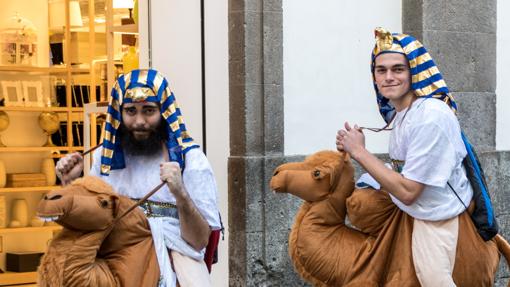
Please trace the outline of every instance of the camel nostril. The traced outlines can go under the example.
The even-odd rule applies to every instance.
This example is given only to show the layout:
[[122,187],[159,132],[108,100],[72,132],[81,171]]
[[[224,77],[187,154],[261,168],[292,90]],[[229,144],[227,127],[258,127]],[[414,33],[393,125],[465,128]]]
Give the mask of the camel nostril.
[[276,176],[279,172],[280,171],[275,171],[273,174],[273,176]]
[[62,198],[62,195],[57,195],[59,194],[55,195],[54,195],[50,197],[46,196],[43,198],[46,200],[56,200]]

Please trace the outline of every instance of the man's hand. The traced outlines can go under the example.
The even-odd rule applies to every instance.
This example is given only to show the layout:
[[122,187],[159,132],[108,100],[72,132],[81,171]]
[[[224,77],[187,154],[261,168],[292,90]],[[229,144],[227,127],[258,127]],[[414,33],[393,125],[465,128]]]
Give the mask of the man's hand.
[[76,152],[74,153],[68,154],[62,158],[58,161],[55,168],[56,174],[62,182],[62,185],[66,185],[68,184],[80,176],[82,172],[84,167],[83,158],[80,153]]
[[181,172],[181,168],[177,162],[164,162],[160,164],[160,179],[164,182],[166,182],[168,186],[171,193],[177,198],[181,198],[185,191],[182,178]]
[[400,174],[386,167],[383,162],[365,149],[365,138],[359,127],[356,125],[352,128],[346,121],[344,129],[339,130],[336,137],[336,142],[337,150],[349,153],[353,159],[357,161],[365,170],[381,184],[382,188],[397,198],[406,205],[411,205],[419,197],[425,186],[425,185],[406,178]]
[[356,124],[353,129],[348,122],[345,122],[345,129],[338,130],[336,137],[336,146],[338,151],[344,151],[348,153],[352,156],[356,152],[365,148],[365,139],[364,135]]

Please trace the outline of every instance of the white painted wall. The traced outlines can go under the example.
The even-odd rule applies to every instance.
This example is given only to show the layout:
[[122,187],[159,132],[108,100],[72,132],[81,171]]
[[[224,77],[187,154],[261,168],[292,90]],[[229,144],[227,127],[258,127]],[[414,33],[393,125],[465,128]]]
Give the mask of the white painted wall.
[[510,78],[510,70],[507,68],[510,67],[510,30],[507,29],[510,27],[510,19],[507,14],[510,9],[510,4],[508,1],[500,0],[497,3],[497,85],[496,92],[497,96],[496,105],[497,116],[496,135],[496,150],[510,150],[510,133],[508,132],[510,129],[510,115],[509,111],[510,103],[510,87],[507,83]]
[[[151,28],[152,67],[160,71],[167,76],[181,108],[188,128],[193,138],[202,145],[203,141],[202,134],[202,103],[200,19],[200,0],[152,0],[150,5],[151,13]],[[205,48],[206,128],[206,140],[207,156],[214,171],[219,193],[219,206],[224,225],[228,223],[228,187],[227,160],[229,155],[228,80],[228,0],[217,0],[213,1],[205,1]],[[219,263],[213,266],[211,277],[214,286],[228,286],[228,233],[226,229],[224,241],[220,241],[219,250]]]
[[[401,32],[401,0],[375,1],[354,1],[323,0],[316,4],[306,0],[283,0],[284,103],[285,155],[309,154],[322,149],[334,149],[336,131],[343,126],[344,122],[356,123],[361,126],[380,127],[385,124],[378,112],[370,71],[370,55],[374,42],[373,28],[380,26],[395,32]],[[377,134],[366,132],[366,146],[372,152],[387,152],[388,132]]]
[[225,229],[224,241],[220,241],[219,248],[219,263],[213,266],[211,277],[214,286],[228,286],[228,225],[228,176],[227,161],[230,153],[229,146],[229,109],[228,38],[228,0],[217,0],[213,1],[204,1],[205,5],[205,46],[206,100],[206,130],[207,156],[213,168],[217,182],[219,195],[219,207]]
[[151,0],[151,16],[150,23],[151,31],[152,67],[165,75],[181,109],[187,128],[196,142],[202,144],[202,114],[201,53],[200,8],[200,0]]
[[139,65],[141,69],[146,69],[150,68],[150,57],[149,44],[150,38],[149,40],[150,35],[149,31],[150,27],[149,22],[149,1],[138,1],[138,17],[139,21],[137,22],[139,29],[138,41],[139,55]]

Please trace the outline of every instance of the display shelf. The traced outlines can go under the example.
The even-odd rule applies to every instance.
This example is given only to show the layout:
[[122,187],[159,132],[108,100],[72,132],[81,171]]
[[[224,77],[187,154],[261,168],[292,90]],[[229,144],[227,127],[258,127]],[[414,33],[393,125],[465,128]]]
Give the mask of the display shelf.
[[59,225],[52,225],[48,226],[34,227],[29,227],[9,228],[0,228],[0,234],[5,234],[22,233],[26,233],[31,232],[29,233],[38,232],[51,232],[60,230],[63,228]]
[[[13,88],[8,89],[6,104],[39,103],[37,107],[23,106],[1,106],[0,113],[7,113],[10,124],[4,125],[1,139],[10,146],[0,148],[0,159],[4,165],[6,173],[37,171],[43,172],[40,161],[50,158],[57,159],[71,152],[84,152],[82,126],[84,109],[82,105],[89,102],[95,102],[101,96],[106,97],[106,65],[94,65],[97,59],[107,59],[105,37],[106,25],[113,25],[113,18],[109,18],[106,24],[98,24],[94,21],[85,20],[83,24],[74,25],[73,18],[96,19],[96,12],[105,15],[104,1],[93,0],[79,1],[82,7],[77,15],[72,14],[70,7],[75,1],[61,1],[63,9],[54,5],[55,1],[40,1],[30,0],[27,5],[9,5],[6,11],[14,11],[14,7],[19,6],[22,14],[27,14],[37,27],[37,48],[36,61],[29,62],[38,66],[12,65],[4,64],[0,65],[0,78],[11,83],[7,83],[0,88],[16,82],[15,93]],[[48,241],[63,228],[57,225],[39,227],[0,228],[0,268],[5,271],[5,253],[14,250],[46,250]],[[33,186],[29,187],[8,187],[0,188],[0,195],[4,196],[4,211],[8,213],[12,201],[18,197],[27,201],[28,216],[34,215],[36,204],[45,193],[62,188],[59,186]],[[36,126],[39,122],[38,115],[45,112],[58,112],[59,130],[53,134],[53,141],[60,146],[42,147],[42,139],[49,136]],[[0,272],[0,286],[13,285],[36,286],[37,272]],[[134,25],[117,28],[116,33],[129,34],[138,32]],[[72,32],[75,26],[88,26],[87,31],[78,35]],[[41,103],[58,103],[56,107],[43,107]],[[45,13],[34,14],[32,9],[39,9]],[[39,83],[37,87],[33,87],[35,81]],[[49,122],[56,124],[52,117]],[[0,30],[8,27],[1,25]],[[115,38],[122,41],[120,36]]]
[[75,112],[82,112],[84,111],[83,107],[74,107],[70,108],[66,107],[0,107],[0,111],[13,112],[17,111],[24,112],[38,112],[36,111],[43,112],[70,112],[68,111]]
[[5,72],[31,72],[52,73],[63,73],[67,72],[67,68],[65,66],[63,67],[46,67],[26,66],[19,66],[14,65],[10,66],[0,66],[0,71]]
[[38,186],[36,187],[8,187],[0,188],[0,193],[6,193],[25,192],[45,192],[61,188],[61,186]]
[[0,72],[25,72],[48,73],[52,73],[56,74],[61,73],[66,73],[69,69],[71,73],[89,73],[90,69],[88,68],[77,67],[73,67],[67,68],[66,66],[52,67],[48,67],[26,66],[18,66],[14,65],[10,66],[2,66],[4,65],[0,66]]
[[126,24],[128,25],[116,26],[112,26],[111,32],[115,33],[128,34],[138,34],[138,25],[136,24]]
[[25,284],[36,283],[37,279],[37,272],[11,272],[7,271],[7,272],[0,274],[0,286],[19,284]]
[[0,152],[36,152],[51,151],[49,152],[58,151],[83,151],[83,147],[81,146],[67,147],[66,145],[65,147],[61,146],[57,146],[53,147],[0,147]]

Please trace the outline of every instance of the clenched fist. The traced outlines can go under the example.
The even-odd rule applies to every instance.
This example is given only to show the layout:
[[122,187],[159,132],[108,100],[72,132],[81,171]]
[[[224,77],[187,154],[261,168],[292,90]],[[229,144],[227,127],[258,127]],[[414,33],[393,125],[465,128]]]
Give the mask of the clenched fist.
[[166,182],[171,192],[174,196],[179,197],[185,192],[182,178],[180,165],[176,162],[165,162],[160,164],[160,179],[165,182]]
[[82,172],[84,167],[83,158],[81,154],[77,152],[68,154],[64,157],[60,159],[57,163],[55,168],[57,176],[58,176],[64,186],[68,184],[80,176]]

